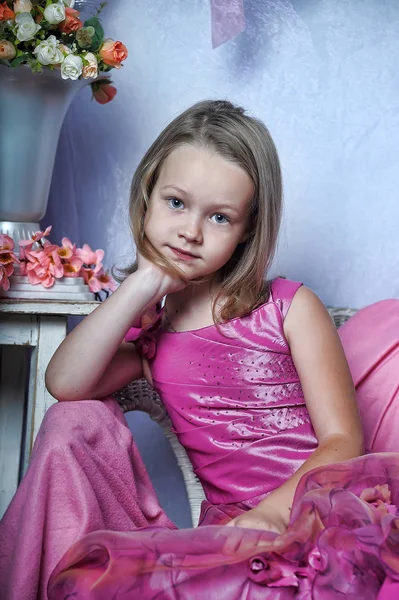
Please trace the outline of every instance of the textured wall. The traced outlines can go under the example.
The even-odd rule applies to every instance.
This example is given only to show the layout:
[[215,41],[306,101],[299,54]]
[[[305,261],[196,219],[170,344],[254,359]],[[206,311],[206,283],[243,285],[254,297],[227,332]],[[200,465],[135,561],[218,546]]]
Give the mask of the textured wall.
[[158,133],[170,119],[193,102],[206,97],[226,97],[240,103],[264,120],[270,129],[279,150],[284,173],[286,207],[276,271],[305,282],[328,304],[362,306],[382,298],[399,296],[399,203],[398,199],[399,79],[396,59],[399,54],[399,5],[396,0],[244,0],[247,31],[214,51],[211,47],[209,2],[205,0],[112,0],[105,9],[103,21],[107,34],[126,43],[131,54],[124,68],[113,75],[119,94],[107,107],[91,102],[89,90],[81,91],[70,110],[61,136],[46,223],[54,223],[54,240],[64,235],[106,249],[109,265],[131,253],[126,213],[129,185],[136,163]]

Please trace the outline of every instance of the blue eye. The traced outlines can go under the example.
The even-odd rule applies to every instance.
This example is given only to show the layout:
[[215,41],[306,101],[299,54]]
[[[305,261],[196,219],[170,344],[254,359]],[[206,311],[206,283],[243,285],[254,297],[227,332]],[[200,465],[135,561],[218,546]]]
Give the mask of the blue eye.
[[215,223],[220,224],[224,224],[230,222],[230,221],[225,215],[221,214],[216,214],[211,217],[211,218]]
[[184,205],[182,201],[177,198],[172,197],[167,199],[167,202],[170,208],[175,209],[180,209],[184,207]]

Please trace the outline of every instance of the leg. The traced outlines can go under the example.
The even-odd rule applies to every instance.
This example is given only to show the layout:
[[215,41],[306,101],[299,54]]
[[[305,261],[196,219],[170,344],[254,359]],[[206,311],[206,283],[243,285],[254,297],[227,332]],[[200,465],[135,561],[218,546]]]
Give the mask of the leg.
[[102,401],[84,401],[59,403],[52,406],[46,414],[35,443],[29,468],[0,525],[0,586],[4,600],[47,600],[46,588],[50,573],[71,544],[87,533],[101,529],[127,531],[151,525],[175,528],[161,508],[121,410],[114,400],[109,399]]

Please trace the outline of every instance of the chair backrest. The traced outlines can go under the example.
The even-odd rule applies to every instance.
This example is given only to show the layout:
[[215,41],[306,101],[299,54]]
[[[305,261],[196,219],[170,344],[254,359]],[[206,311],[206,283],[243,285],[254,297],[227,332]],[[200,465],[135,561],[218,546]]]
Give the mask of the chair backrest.
[[[184,449],[171,429],[171,423],[166,411],[158,394],[148,383],[145,379],[139,379],[132,382],[114,394],[114,396],[122,408],[124,412],[135,410],[140,410],[148,413],[152,419],[159,423],[169,441],[170,442],[178,464],[182,472],[187,491],[190,507],[193,525],[194,526],[198,523],[202,501],[205,497],[201,483],[194,473],[192,466]],[[337,328],[347,321],[356,311],[355,309],[345,308],[338,308],[326,307]]]

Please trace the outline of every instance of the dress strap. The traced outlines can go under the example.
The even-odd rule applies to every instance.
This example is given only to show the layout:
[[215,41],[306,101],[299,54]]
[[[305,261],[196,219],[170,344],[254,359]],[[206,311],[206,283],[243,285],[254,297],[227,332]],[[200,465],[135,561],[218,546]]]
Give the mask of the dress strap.
[[282,315],[284,319],[289,309],[292,302],[294,296],[297,291],[303,284],[299,282],[297,282],[280,277],[278,277],[272,282],[271,289],[271,297],[272,301],[278,305],[280,309]]

